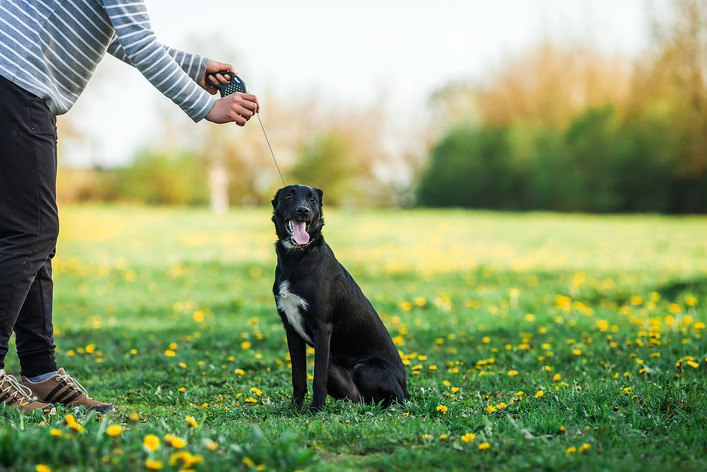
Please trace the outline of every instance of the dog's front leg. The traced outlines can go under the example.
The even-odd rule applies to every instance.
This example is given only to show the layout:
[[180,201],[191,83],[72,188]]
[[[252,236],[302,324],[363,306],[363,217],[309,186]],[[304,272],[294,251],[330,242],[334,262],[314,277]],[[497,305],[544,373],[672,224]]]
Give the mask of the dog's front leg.
[[292,377],[293,391],[292,404],[296,407],[301,407],[302,403],[307,392],[306,365],[306,345],[304,341],[287,322],[285,328],[287,340],[288,348],[290,355],[292,367]]
[[314,376],[313,387],[313,398],[309,410],[311,412],[315,412],[321,410],[324,406],[327,394],[328,369],[330,353],[330,343],[332,327],[328,324],[323,323],[313,328],[313,338],[315,354]]

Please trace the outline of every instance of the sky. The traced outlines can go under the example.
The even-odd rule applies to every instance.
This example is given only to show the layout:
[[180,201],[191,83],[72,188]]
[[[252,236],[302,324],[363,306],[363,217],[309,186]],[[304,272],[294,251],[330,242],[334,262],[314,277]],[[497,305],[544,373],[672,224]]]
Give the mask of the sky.
[[[252,93],[285,99],[302,92],[342,107],[379,105],[401,113],[424,113],[426,101],[433,91],[455,80],[481,80],[507,59],[546,39],[591,43],[606,52],[636,56],[647,46],[647,10],[652,4],[650,0],[439,0],[435,2],[416,0],[360,0],[356,2],[261,0],[253,3],[233,0],[145,0],[154,30],[161,43],[233,64]],[[65,117],[87,137],[81,144],[66,147],[60,158],[68,166],[113,166],[127,164],[138,150],[148,144],[165,115],[176,121],[192,122],[181,110],[159,94],[137,71],[107,55],[74,108]],[[193,126],[211,126],[203,122]],[[264,118],[268,109],[261,109]]]

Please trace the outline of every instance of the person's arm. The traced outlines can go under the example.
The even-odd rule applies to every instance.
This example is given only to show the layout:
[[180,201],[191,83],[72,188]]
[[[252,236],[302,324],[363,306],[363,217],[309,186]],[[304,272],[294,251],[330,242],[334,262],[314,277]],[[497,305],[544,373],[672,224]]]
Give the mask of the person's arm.
[[151,28],[148,15],[143,0],[100,0],[115,31],[115,37],[125,59],[142,73],[153,86],[179,106],[195,121],[205,118],[213,122],[223,123],[233,121],[242,126],[258,109],[257,99],[253,95],[237,93],[218,100],[197,84],[205,81],[204,73],[213,74],[218,70],[219,63],[208,60],[199,66],[195,73],[199,78],[192,79],[157,40]]
[[[200,83],[204,76],[206,71],[206,66],[208,59],[202,56],[185,52],[162,45],[165,50],[179,65],[186,74],[196,83]],[[121,46],[117,36],[114,34],[106,51],[113,56],[129,65],[134,66]]]

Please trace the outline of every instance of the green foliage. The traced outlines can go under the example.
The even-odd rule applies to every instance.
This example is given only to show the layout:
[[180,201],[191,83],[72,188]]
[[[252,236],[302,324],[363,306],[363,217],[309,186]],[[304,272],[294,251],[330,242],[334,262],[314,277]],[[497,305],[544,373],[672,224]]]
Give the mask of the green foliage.
[[[187,469],[210,471],[257,470],[705,470],[707,363],[704,324],[707,319],[707,258],[702,237],[707,230],[705,217],[603,216],[477,213],[455,210],[328,212],[327,239],[381,315],[406,360],[411,401],[385,409],[329,399],[323,412],[313,415],[290,408],[291,386],[284,332],[272,300],[273,232],[269,208],[242,209],[217,218],[202,209],[65,206],[62,214],[63,230],[55,265],[55,314],[59,362],[97,398],[117,403],[118,412],[103,417],[75,413],[83,433],[68,428],[63,407],[54,418],[22,417],[14,410],[0,411],[0,470],[33,471],[38,463],[55,470],[145,470],[148,458],[161,462],[164,471]],[[157,435],[161,445],[151,453],[142,446],[146,435]],[[7,358],[8,372],[19,371],[14,351]],[[183,438],[185,446],[178,450],[166,435]],[[124,430],[113,438],[106,433],[112,424]],[[185,467],[185,452],[202,461]],[[196,428],[187,423],[186,416],[195,418]]]
[[[542,43],[505,62],[494,78],[474,86],[446,87],[436,101],[446,115],[462,118],[457,112],[460,102],[478,114],[475,121],[481,124],[461,132],[457,129],[448,130],[433,148],[427,173],[420,180],[417,193],[419,204],[426,206],[457,206],[499,209],[542,209],[589,212],[646,212],[707,213],[707,83],[705,55],[694,53],[707,47],[704,27],[707,22],[707,5],[699,0],[665,1],[660,15],[653,18],[651,45],[637,59],[630,61],[607,57],[586,46]],[[498,138],[500,132],[503,142],[490,149],[484,144]]]
[[419,182],[418,198],[423,204],[433,206],[459,206],[475,208],[508,208],[515,203],[510,195],[514,188],[514,172],[509,161],[507,130],[493,127],[488,127],[478,130],[460,127],[451,131],[432,149],[430,166]]
[[533,127],[518,122],[504,127],[460,128],[448,132],[432,150],[430,166],[420,181],[417,192],[418,202],[424,206],[455,206],[495,209],[522,209],[593,212],[707,212],[707,174],[685,177],[678,163],[682,160],[681,138],[669,121],[662,117],[648,114],[621,120],[615,107],[609,105],[601,108],[589,108],[575,117],[565,129]]
[[150,150],[146,150],[139,154],[131,165],[121,170],[117,183],[118,187],[117,194],[124,198],[149,204],[166,205],[191,205],[206,204],[208,200],[208,183],[205,165],[192,155],[187,153],[176,154],[164,153]]
[[344,137],[333,131],[317,136],[307,143],[302,151],[299,159],[293,168],[288,173],[294,182],[301,182],[318,188],[325,189],[327,205],[337,206],[349,200],[352,195],[357,193],[361,190],[356,189],[355,180],[360,171],[352,157],[347,141]]

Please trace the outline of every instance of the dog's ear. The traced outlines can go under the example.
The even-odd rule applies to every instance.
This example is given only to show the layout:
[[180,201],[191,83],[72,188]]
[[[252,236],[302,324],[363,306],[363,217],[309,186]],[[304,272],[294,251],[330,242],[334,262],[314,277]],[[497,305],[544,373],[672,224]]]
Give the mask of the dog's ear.
[[317,193],[320,204],[321,205],[323,205],[323,190],[322,190],[318,188],[313,188],[313,190]]
[[279,200],[280,195],[283,190],[284,189],[279,189],[276,193],[274,197],[271,201],[271,203],[273,207],[273,209],[276,209],[277,205],[277,203]]

